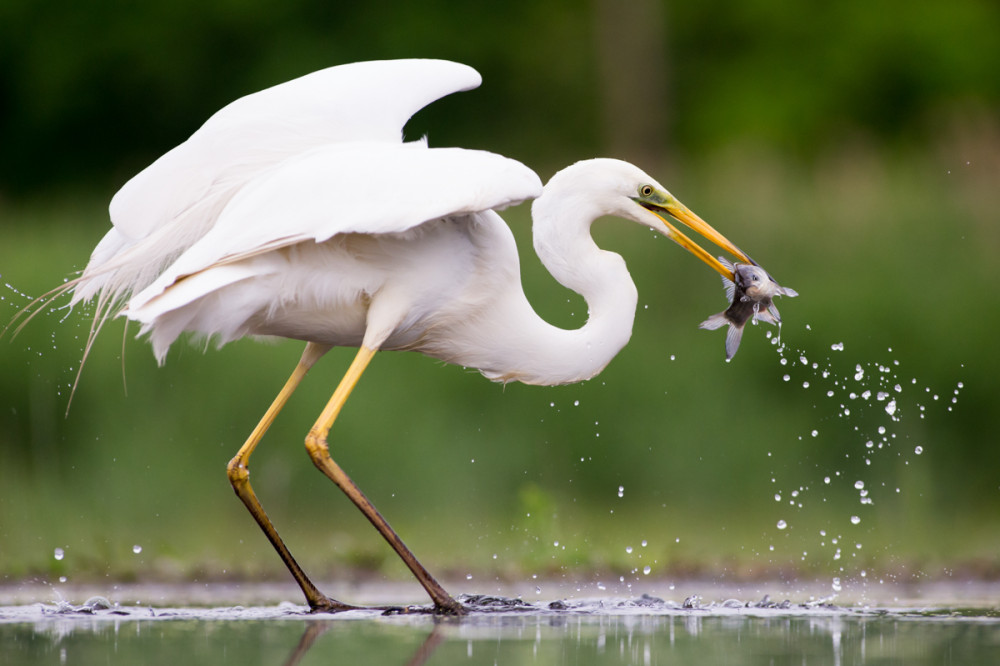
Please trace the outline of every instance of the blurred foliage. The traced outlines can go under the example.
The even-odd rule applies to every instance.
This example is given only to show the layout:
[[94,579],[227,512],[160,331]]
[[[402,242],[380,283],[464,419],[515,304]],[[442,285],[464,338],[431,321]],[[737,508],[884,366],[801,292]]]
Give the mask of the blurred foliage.
[[[994,339],[1000,317],[989,293],[1000,278],[997,176],[1000,172],[1000,8],[987,1],[842,3],[822,7],[755,0],[742,3],[669,3],[662,7],[664,62],[639,64],[668,81],[659,133],[648,141],[671,149],[659,167],[673,192],[803,295],[783,302],[785,365],[760,326],[749,330],[734,362],[723,363],[723,335],[697,330],[696,323],[726,305],[717,278],[664,240],[602,221],[595,228],[601,244],[626,255],[641,294],[633,341],[601,376],[580,386],[554,388],[492,385],[474,373],[404,353],[378,356],[333,431],[333,453],[432,570],[573,576],[578,569],[639,577],[647,564],[655,575],[893,574],[960,572],[995,576],[1000,568],[1000,461],[991,413],[1000,388]],[[334,4],[311,1],[86,3],[7,0],[0,10],[0,322],[80,267],[107,226],[106,201],[121,183],[235,97],[320,67],[356,60],[410,56],[448,57],[472,64],[484,74],[483,88],[441,100],[409,123],[408,137],[429,133],[432,144],[487,148],[520,159],[547,176],[560,165],[601,152],[625,118],[606,117],[607,74],[636,64],[597,43],[590,5],[572,2]],[[162,369],[120,321],[108,326],[92,350],[68,415],[64,415],[90,324],[85,308],[41,314],[16,337],[5,336],[0,361],[0,555],[5,576],[284,576],[278,561],[227,484],[223,469],[297,361],[300,344],[241,341],[215,353],[178,343]],[[301,440],[352,356],[343,349],[317,365],[252,459],[255,489],[301,563],[321,577],[359,568],[404,575],[379,538],[307,460]],[[521,246],[526,290],[542,315],[562,326],[581,325],[586,307],[548,278],[531,251],[527,206],[506,213]],[[899,421],[891,421],[880,402],[848,397],[857,364],[877,391],[881,366],[901,385]],[[892,436],[885,449],[865,449],[881,424]],[[874,504],[860,504],[856,480],[864,480]]]
[[602,118],[601,96],[617,89],[609,82],[632,75],[632,68],[670,82],[667,101],[634,91],[633,108],[656,104],[663,120],[653,143],[668,143],[687,156],[748,139],[811,158],[858,135],[899,145],[937,132],[941,116],[972,104],[995,109],[1000,99],[1000,78],[995,75],[1000,56],[1000,6],[989,0],[955,0],[949,3],[897,0],[836,2],[820,7],[788,1],[669,3],[654,15],[662,24],[640,36],[664,42],[664,62],[627,60],[627,46],[640,37],[639,27],[623,23],[601,37],[624,48],[595,50],[596,34],[605,28],[582,2],[511,0],[502,4],[426,2],[332,3],[321,0],[155,1],[136,3],[96,0],[82,4],[56,0],[6,0],[0,7],[0,194],[43,192],[53,184],[86,182],[111,191],[132,173],[192,132],[208,115],[236,97],[319,68],[354,60],[399,57],[445,57],[472,64],[484,74],[485,86],[478,92],[443,101],[430,111],[435,122],[417,124],[414,134],[430,131],[436,143],[489,148],[516,156],[530,164],[561,165],[565,157],[597,152],[614,127],[631,123],[628,117]]

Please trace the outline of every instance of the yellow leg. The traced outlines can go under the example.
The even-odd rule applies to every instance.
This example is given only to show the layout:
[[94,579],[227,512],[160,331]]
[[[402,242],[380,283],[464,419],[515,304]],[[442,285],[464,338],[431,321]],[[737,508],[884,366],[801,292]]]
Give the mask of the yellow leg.
[[227,474],[236,493],[250,512],[286,565],[305,595],[309,606],[315,610],[346,610],[353,607],[327,597],[320,592],[303,571],[281,539],[257,498],[250,484],[248,467],[249,457],[274,420],[309,369],[329,348],[309,343],[294,371],[250,436],[227,466]]
[[354,387],[376,352],[362,345],[351,365],[318,419],[307,435],[305,443],[308,452],[315,465],[343,491],[382,535],[397,553],[429,594],[439,612],[461,614],[465,612],[464,607],[449,595],[419,562],[369,500],[331,457],[327,440],[328,433]]

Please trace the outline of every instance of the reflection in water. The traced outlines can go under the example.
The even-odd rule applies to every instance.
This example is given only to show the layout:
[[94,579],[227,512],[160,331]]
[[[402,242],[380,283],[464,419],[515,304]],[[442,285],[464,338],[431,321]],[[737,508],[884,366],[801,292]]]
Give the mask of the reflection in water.
[[[318,637],[325,633],[337,624],[336,620],[308,622],[306,627],[297,645],[284,663],[284,666],[297,666],[306,654],[312,647]],[[434,652],[440,643],[444,640],[444,636],[438,624],[435,623],[429,634],[406,663],[406,666],[423,666]]]
[[569,610],[478,613],[459,619],[421,615],[384,617],[368,611],[323,617],[303,614],[300,607],[150,610],[115,616],[111,610],[88,613],[48,613],[0,608],[0,638],[5,664],[108,663],[216,663],[308,665],[326,663],[431,664],[609,664],[718,663],[739,664],[802,663],[847,664],[865,662],[920,664],[961,663],[1000,663],[1000,619],[995,611],[949,612],[861,611],[829,608],[795,609],[709,606],[696,608],[578,607]]
[[285,662],[285,666],[296,666],[310,649],[317,638],[329,629],[331,622],[314,622],[308,624],[293,652],[289,656]]

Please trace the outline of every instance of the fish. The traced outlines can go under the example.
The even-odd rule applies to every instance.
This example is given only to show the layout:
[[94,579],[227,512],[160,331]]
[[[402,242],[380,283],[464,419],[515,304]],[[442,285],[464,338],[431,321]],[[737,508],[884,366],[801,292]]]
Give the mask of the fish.
[[797,297],[798,293],[793,289],[781,286],[759,265],[738,263],[734,264],[719,256],[720,262],[733,271],[735,282],[723,277],[722,282],[731,305],[724,311],[710,317],[698,326],[703,329],[714,330],[728,324],[729,328],[725,344],[727,361],[731,360],[739,348],[745,324],[752,319],[755,324],[758,320],[774,325],[780,325],[781,319],[777,308],[773,300],[775,296]]

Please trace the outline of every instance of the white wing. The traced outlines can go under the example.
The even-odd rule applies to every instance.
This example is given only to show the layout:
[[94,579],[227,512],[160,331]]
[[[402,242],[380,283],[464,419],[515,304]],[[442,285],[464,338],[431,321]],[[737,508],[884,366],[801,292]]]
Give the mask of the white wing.
[[130,238],[141,238],[196,203],[238,186],[261,170],[295,154],[323,144],[350,141],[401,142],[403,126],[416,111],[445,95],[479,86],[482,77],[471,67],[452,62],[433,60],[400,60],[356,63],[321,70],[238,99],[215,113],[188,139],[135,176],[114,196],[110,208],[112,221],[119,232]]
[[171,150],[126,183],[111,201],[110,214],[114,226],[96,247],[85,272],[75,285],[73,302],[87,300],[103,289],[103,298],[112,302],[125,293],[142,289],[168,264],[210,229],[223,208],[239,189],[256,176],[289,157],[319,146],[348,141],[368,141],[401,144],[404,123],[418,110],[442,96],[479,86],[482,77],[473,69],[462,64],[436,60],[401,60],[358,63],[328,68],[238,99],[216,113],[185,142]]
[[233,266],[241,260],[305,241],[322,242],[337,234],[352,233],[381,234],[401,232],[431,220],[509,206],[540,195],[543,186],[535,173],[520,163],[492,153],[454,148],[431,149],[419,144],[358,143],[323,147],[290,159],[249,182],[225,207],[213,228],[166,269],[153,283],[132,298],[127,313],[129,317],[148,323],[164,313],[186,305],[231,283],[255,277],[253,273]]

